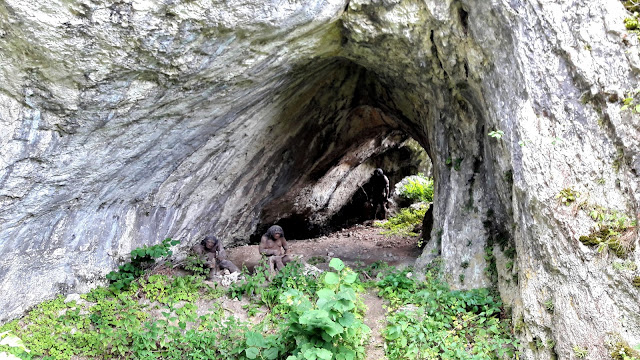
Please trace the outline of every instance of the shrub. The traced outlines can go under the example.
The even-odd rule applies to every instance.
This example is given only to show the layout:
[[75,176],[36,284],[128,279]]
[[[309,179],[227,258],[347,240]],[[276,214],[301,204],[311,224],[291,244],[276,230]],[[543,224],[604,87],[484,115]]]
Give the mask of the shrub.
[[424,218],[425,214],[429,207],[427,204],[418,204],[418,206],[411,207],[402,209],[397,215],[390,217],[388,221],[379,223],[375,223],[375,226],[384,228],[389,230],[383,232],[383,234],[390,235],[417,236],[417,234],[413,231],[416,226],[421,224]]
[[132,281],[144,274],[144,269],[154,262],[156,259],[172,255],[170,247],[179,243],[180,241],[167,238],[159,244],[152,246],[144,246],[131,251],[130,256],[130,262],[120,265],[118,271],[112,271],[106,276],[111,282],[110,289],[115,292],[128,289]]
[[434,183],[433,178],[429,178],[422,174],[410,176],[405,178],[396,185],[396,193],[405,199],[409,200],[412,202],[426,202],[428,203],[433,201],[433,189]]

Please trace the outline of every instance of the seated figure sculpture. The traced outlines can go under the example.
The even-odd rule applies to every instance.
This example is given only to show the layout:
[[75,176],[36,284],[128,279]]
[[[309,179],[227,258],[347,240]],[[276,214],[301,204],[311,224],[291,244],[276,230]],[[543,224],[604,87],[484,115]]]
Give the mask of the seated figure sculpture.
[[205,266],[210,269],[209,278],[210,279],[220,271],[227,270],[231,273],[239,272],[238,267],[229,260],[221,242],[214,236],[207,236],[200,243],[193,246],[192,251],[198,256],[202,257],[205,261]]
[[272,225],[261,238],[259,249],[260,254],[266,256],[268,260],[270,274],[274,275],[276,271],[278,271],[284,267],[287,263],[293,260],[291,256],[289,256],[289,249],[282,228],[277,225]]

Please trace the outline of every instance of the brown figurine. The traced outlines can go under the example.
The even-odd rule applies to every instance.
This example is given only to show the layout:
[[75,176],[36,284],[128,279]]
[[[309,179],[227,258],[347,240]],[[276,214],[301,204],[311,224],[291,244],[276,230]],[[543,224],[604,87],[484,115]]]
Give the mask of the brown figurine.
[[283,268],[288,262],[292,261],[292,259],[289,255],[289,249],[282,228],[277,225],[272,225],[261,238],[259,249],[260,254],[267,257],[269,265],[269,272],[273,275],[275,271]]
[[206,236],[199,245],[198,243],[192,247],[192,251],[197,255],[204,258],[206,267],[210,269],[209,279],[210,278],[218,273],[218,270],[222,270],[227,269],[230,273],[239,272],[238,267],[229,260],[227,258],[227,254],[223,247],[222,242],[218,240],[215,236]]
[[372,205],[374,213],[373,217],[375,221],[378,217],[379,212],[379,208],[382,215],[382,219],[387,219],[387,205],[390,194],[389,181],[386,175],[384,175],[383,170],[379,168],[375,169],[375,170],[371,179],[372,191]]

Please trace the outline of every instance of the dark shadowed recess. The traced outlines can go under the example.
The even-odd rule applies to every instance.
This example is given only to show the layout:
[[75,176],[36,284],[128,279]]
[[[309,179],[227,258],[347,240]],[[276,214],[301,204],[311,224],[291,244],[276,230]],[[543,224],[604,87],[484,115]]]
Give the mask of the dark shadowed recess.
[[[391,188],[404,177],[418,173],[411,149],[401,146],[382,146],[382,139],[390,136],[401,139],[413,138],[429,153],[425,130],[414,131],[423,120],[419,111],[398,107],[397,102],[404,94],[401,86],[388,79],[381,79],[373,72],[345,58],[332,58],[294,70],[293,74],[305,80],[292,83],[318,83],[317,87],[311,95],[302,91],[288,91],[295,97],[308,97],[308,101],[293,101],[304,105],[297,112],[283,111],[282,122],[306,122],[306,132],[296,137],[300,141],[290,145],[293,154],[298,154],[299,159],[281,159],[288,162],[279,176],[277,183],[288,189],[294,188],[303,178],[308,184],[319,180],[335,166],[349,158],[352,168],[365,164],[370,167],[382,167],[390,181]],[[264,200],[256,230],[248,241],[254,245],[272,224],[283,226],[287,239],[303,239],[316,237],[370,219],[366,204],[369,199],[368,183],[361,186],[354,185],[354,194],[346,204],[333,215],[320,223],[311,220],[313,214],[294,213],[283,218],[275,213],[287,208],[287,196],[292,190],[281,190]],[[348,153],[372,141],[376,141],[380,148],[365,158]],[[307,144],[324,144],[311,148]]]

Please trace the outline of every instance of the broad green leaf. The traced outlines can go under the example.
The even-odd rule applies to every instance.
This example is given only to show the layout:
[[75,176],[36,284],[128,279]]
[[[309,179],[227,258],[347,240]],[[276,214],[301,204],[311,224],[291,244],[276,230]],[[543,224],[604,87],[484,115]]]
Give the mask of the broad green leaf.
[[245,348],[245,353],[248,359],[256,359],[259,353],[259,349],[254,347],[250,347],[246,349]]
[[322,327],[329,336],[334,337],[344,331],[344,328],[340,325],[330,320],[329,321],[331,322],[326,325]]
[[333,355],[332,352],[326,349],[317,349],[317,357],[320,359],[325,360],[329,360],[331,359]]
[[337,271],[340,271],[345,267],[343,261],[338,258],[334,258],[330,261],[329,266]]
[[350,327],[355,321],[355,317],[353,313],[349,312],[345,313],[343,315],[338,321],[342,326],[346,327]]
[[263,335],[257,332],[251,331],[250,331],[246,333],[246,342],[248,346],[259,347],[265,347],[265,344]]
[[318,290],[316,294],[317,295],[319,299],[326,299],[331,300],[329,299],[334,299],[336,295],[335,292],[329,289],[324,288],[319,290]]
[[345,283],[350,284],[354,283],[357,279],[358,275],[354,272],[350,272],[345,276],[344,281]]
[[350,288],[344,288],[340,291],[339,291],[337,295],[338,299],[343,299],[353,301],[357,300],[356,299],[356,294],[354,290]]
[[265,358],[268,360],[274,360],[278,358],[279,352],[278,348],[269,348],[263,351],[263,353],[264,358]]
[[337,274],[332,272],[327,272],[324,279],[325,284],[329,285],[333,285],[338,284],[339,280],[339,278]]

